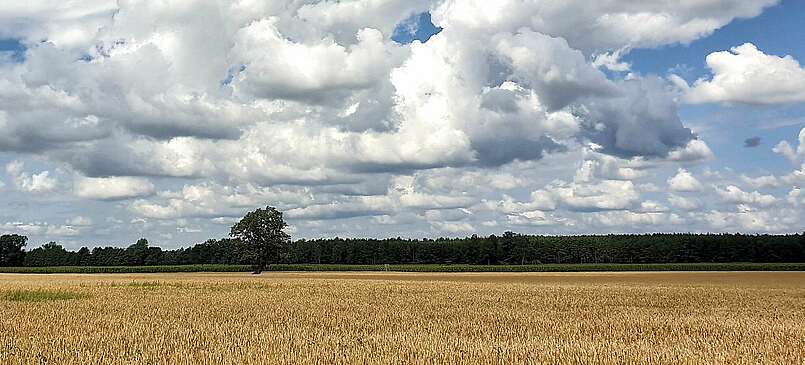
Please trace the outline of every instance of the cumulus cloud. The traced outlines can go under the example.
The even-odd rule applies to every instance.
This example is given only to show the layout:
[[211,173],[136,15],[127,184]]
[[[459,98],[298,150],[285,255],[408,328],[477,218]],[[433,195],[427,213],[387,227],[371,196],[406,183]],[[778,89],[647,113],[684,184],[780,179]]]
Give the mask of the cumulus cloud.
[[81,216],[76,216],[66,221],[66,223],[71,226],[77,226],[81,227],[86,226],[91,226],[93,223],[92,219],[87,217]]
[[672,161],[685,163],[711,160],[715,157],[707,144],[704,141],[697,139],[689,141],[684,147],[675,149],[670,152],[668,158]]
[[0,37],[5,38],[23,39],[27,42],[35,43],[45,39],[66,47],[71,47],[85,44],[95,36],[101,26],[109,23],[117,5],[114,0],[101,0],[69,1],[56,3],[42,0],[35,0],[24,3],[6,2],[0,6]]
[[623,72],[630,71],[631,67],[630,63],[622,61],[621,59],[624,53],[628,52],[628,49],[620,49],[615,51],[602,53],[594,56],[593,65],[600,68],[602,67],[607,69],[611,71]]
[[348,47],[341,46],[332,40],[309,44],[296,43],[285,38],[277,28],[276,23],[279,19],[271,18],[255,22],[241,29],[235,37],[234,52],[239,63],[243,64],[243,69],[232,82],[235,87],[246,91],[258,97],[268,99],[298,99],[314,101],[322,101],[328,96],[349,95],[351,90],[368,88],[373,84],[382,80],[383,75],[387,75],[395,57],[389,39],[385,39],[380,31],[368,28],[359,31],[356,37],[358,42]]
[[800,167],[800,168],[793,171],[792,172],[781,177],[780,180],[785,183],[792,185],[802,186],[805,185],[805,162]]
[[673,207],[688,211],[698,210],[702,206],[701,202],[694,198],[684,197],[677,195],[671,195],[668,197],[668,201]]
[[440,232],[445,232],[451,234],[462,234],[474,232],[476,229],[472,225],[468,223],[452,222],[433,222],[432,227],[436,230]]
[[801,188],[795,187],[787,194],[787,198],[786,199],[789,203],[793,205],[798,206],[805,204],[805,193],[803,193]]
[[[593,49],[605,51],[626,32],[630,41],[616,49],[689,41],[704,35],[737,17],[754,16],[774,1],[754,1],[748,4],[724,4],[711,8],[683,5],[669,19],[668,7],[615,3],[593,7],[575,2],[550,7],[512,0],[501,5],[445,1],[399,1],[345,4],[330,2],[215,5],[197,1],[167,4],[96,1],[67,14],[56,14],[42,4],[27,9],[5,6],[5,14],[24,13],[34,26],[28,32],[50,42],[29,43],[24,64],[3,71],[0,120],[9,132],[0,138],[0,149],[36,151],[53,157],[92,177],[116,176],[237,177],[243,182],[271,183],[299,176],[302,181],[333,181],[352,171],[393,171],[476,164],[488,166],[535,159],[566,149],[569,140],[590,138],[604,147],[603,152],[626,156],[664,156],[688,145],[693,137],[677,118],[674,100],[660,80],[637,78],[619,82],[611,81],[586,58]],[[445,30],[425,44],[399,45],[389,39],[394,27],[412,14],[430,9]],[[607,22],[615,17],[643,24],[642,16],[669,21],[651,29],[621,28]],[[59,42],[55,34],[76,27],[82,19],[97,26],[72,42]],[[607,37],[595,40],[585,39],[577,26],[598,23],[595,34]],[[503,8],[519,17],[503,22],[488,17]],[[577,23],[560,24],[564,14],[576,14]],[[287,149],[306,152],[289,159],[281,153]],[[237,155],[240,164],[228,163]]]
[[724,202],[753,205],[764,207],[768,207],[775,204],[777,202],[777,198],[772,195],[764,194],[757,191],[746,192],[734,185],[730,185],[723,189],[716,189],[717,194],[719,195]]
[[14,222],[10,222],[0,223],[0,232],[7,233],[28,234],[26,235],[53,237],[57,237],[61,238],[79,236],[83,230],[79,227],[75,227],[71,225],[59,225],[49,224],[46,222],[22,222],[16,221]]
[[154,185],[148,180],[143,178],[125,177],[91,178],[83,177],[77,177],[74,182],[74,191],[75,195],[84,199],[99,200],[120,200],[151,195],[155,189]]
[[604,227],[649,227],[663,225],[679,225],[684,224],[684,220],[679,215],[671,213],[655,212],[641,213],[643,212],[619,211],[614,212],[609,212],[597,213],[591,217],[592,221]]
[[139,199],[134,201],[129,205],[129,209],[140,216],[155,219],[173,219],[189,217],[201,217],[214,218],[242,216],[250,208],[262,205],[266,202],[270,202],[281,210],[291,210],[297,208],[299,204],[311,205],[315,203],[305,189],[298,189],[288,190],[256,187],[251,185],[237,186],[229,186],[207,183],[199,184],[186,184],[180,190],[172,191],[168,190],[160,191],[155,199]]
[[705,103],[710,102],[756,104],[780,104],[800,102],[805,101],[805,69],[791,56],[782,57],[765,54],[753,44],[747,43],[725,52],[716,52],[707,56],[707,64],[713,74],[712,79],[699,79],[686,92],[686,101],[693,103]]
[[701,182],[697,179],[688,171],[684,169],[680,168],[675,176],[668,179],[668,185],[671,191],[680,192],[697,192],[703,189]]
[[777,176],[772,175],[768,175],[755,177],[750,177],[745,175],[741,175],[741,181],[745,183],[751,187],[756,189],[763,188],[774,188],[780,186],[781,183]]
[[582,117],[587,128],[586,132],[592,140],[603,147],[600,151],[622,156],[672,157],[677,151],[691,149],[682,157],[693,160],[706,158],[707,145],[700,146],[692,132],[681,123],[677,111],[677,105],[670,90],[666,86],[662,80],[654,77],[627,79],[618,84],[618,96],[593,100],[586,103],[586,109]]
[[6,174],[10,177],[14,187],[18,190],[30,193],[46,193],[54,191],[58,188],[58,182],[55,178],[51,176],[49,171],[43,171],[39,173],[29,173],[25,171],[24,163],[20,161],[14,161],[6,164]]
[[611,1],[592,2],[581,0],[564,1],[560,3],[549,3],[533,1],[508,0],[491,2],[480,0],[451,0],[434,10],[435,23],[445,28],[460,28],[465,32],[482,31],[489,28],[499,28],[514,30],[524,27],[532,27],[544,33],[565,38],[572,46],[582,49],[619,49],[625,46],[648,47],[677,43],[687,43],[707,35],[736,18],[757,16],[767,7],[776,4],[778,0],[755,0],[743,1],[733,0],[713,2],[678,2],[674,3]]
[[566,225],[571,223],[567,219],[558,217],[552,214],[538,210],[529,211],[507,215],[507,223],[511,225],[523,227],[532,227],[559,226]]
[[322,220],[341,219],[357,217],[376,216],[391,214],[395,209],[385,197],[357,197],[344,201],[339,201],[323,204],[310,205],[302,208],[291,209],[287,213],[288,218],[292,219],[315,220]]
[[787,218],[784,214],[778,215],[773,214],[767,211],[753,211],[732,212],[711,211],[704,214],[702,218],[712,227],[719,230],[728,230],[758,232],[779,232],[784,231],[794,223],[790,220],[791,216]]
[[554,202],[555,206],[560,206],[572,211],[583,211],[626,210],[633,206],[638,200],[640,195],[636,190],[634,184],[630,181],[605,180],[600,182],[591,184],[569,183],[557,182],[549,185],[544,189],[533,193],[532,197],[534,201],[544,200]]
[[596,179],[629,180],[633,180],[641,177],[646,176],[645,167],[641,165],[641,161],[635,160],[627,160],[595,152],[585,151],[585,159],[577,170],[575,180],[578,181],[592,181]]
[[796,148],[792,146],[786,141],[782,141],[777,144],[772,150],[777,153],[782,155],[791,161],[796,162],[805,160],[805,128],[799,131],[798,140],[798,144]]
[[[713,152],[678,116],[679,90],[664,78],[634,74],[614,76],[608,71],[627,72],[631,66],[623,59],[631,50],[695,41],[738,18],[754,17],[778,0],[729,0],[705,2],[565,1],[561,2],[448,0],[211,2],[201,0],[157,2],[89,0],[58,5],[32,0],[23,5],[0,4],[0,38],[14,39],[24,46],[24,58],[0,65],[0,152],[20,161],[9,164],[7,184],[20,190],[40,193],[59,190],[54,173],[74,174],[72,194],[63,199],[100,200],[121,215],[114,220],[133,221],[131,231],[163,230],[165,237],[192,236],[201,229],[216,232],[254,206],[277,205],[304,235],[323,235],[399,229],[412,234],[486,233],[510,227],[575,230],[681,221],[670,208],[693,212],[707,202],[678,197],[641,199],[660,190],[653,169],[669,169],[713,159]],[[390,38],[400,23],[426,13],[443,30],[426,41],[400,45]],[[57,218],[80,235],[85,222],[105,219],[77,213]],[[53,166],[36,173],[25,171],[22,161],[34,161]],[[795,157],[799,150],[778,146],[781,154]],[[778,179],[786,183],[798,178],[795,173]],[[743,59],[752,52],[741,51],[731,55]]]

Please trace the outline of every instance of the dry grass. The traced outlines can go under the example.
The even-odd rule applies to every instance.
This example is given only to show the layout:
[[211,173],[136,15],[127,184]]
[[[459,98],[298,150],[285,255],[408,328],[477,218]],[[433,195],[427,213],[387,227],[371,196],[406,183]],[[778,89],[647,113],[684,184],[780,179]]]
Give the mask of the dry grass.
[[[0,275],[0,364],[185,364],[275,364],[388,363],[467,364],[492,363],[569,364],[597,363],[610,364],[805,364],[805,273],[748,273],[442,274],[314,273],[272,273],[257,277],[241,274],[38,275]],[[8,301],[7,293],[57,292],[69,297],[50,301]]]

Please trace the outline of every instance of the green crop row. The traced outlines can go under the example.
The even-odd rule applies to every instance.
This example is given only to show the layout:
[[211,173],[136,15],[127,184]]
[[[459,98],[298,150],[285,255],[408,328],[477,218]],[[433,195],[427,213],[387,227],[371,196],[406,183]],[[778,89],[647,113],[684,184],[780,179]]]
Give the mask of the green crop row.
[[435,264],[377,265],[344,265],[322,264],[286,264],[272,265],[270,270],[275,271],[383,271],[406,272],[596,272],[619,271],[805,271],[805,263],[683,263],[677,264],[553,264],[531,265],[443,265]]

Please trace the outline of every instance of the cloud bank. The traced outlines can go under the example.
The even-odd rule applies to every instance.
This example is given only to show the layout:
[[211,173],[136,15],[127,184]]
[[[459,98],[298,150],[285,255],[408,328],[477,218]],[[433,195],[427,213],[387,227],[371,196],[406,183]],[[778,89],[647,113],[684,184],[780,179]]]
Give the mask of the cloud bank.
[[[55,193],[80,204],[115,204],[118,216],[105,223],[130,222],[129,233],[159,231],[168,240],[176,238],[177,219],[218,226],[256,206],[272,204],[286,211],[298,231],[310,236],[342,232],[377,235],[404,232],[413,235],[470,232],[493,227],[539,226],[556,232],[594,231],[604,227],[633,227],[660,222],[664,230],[685,219],[668,212],[662,196],[641,187],[666,183],[650,177],[713,158],[713,151],[679,118],[678,89],[666,79],[636,74],[613,76],[630,68],[618,60],[627,50],[693,42],[736,19],[757,16],[776,0],[729,0],[679,3],[619,1],[430,1],[180,1],[94,0],[53,5],[45,1],[0,5],[0,37],[17,40],[26,47],[23,59],[0,63],[0,153],[39,159],[67,179],[57,183],[53,171],[27,172],[21,160],[7,164],[8,184],[21,193]],[[796,101],[800,66],[792,59],[766,55],[749,44],[707,58],[715,76],[690,85],[685,99],[691,102],[779,103]],[[399,44],[391,38],[400,24],[430,12],[435,26],[444,29],[424,43]],[[747,85],[770,75],[748,71],[759,64],[788,72],[785,86],[760,88],[760,96],[740,94]],[[666,181],[679,194],[705,189],[686,169]],[[744,195],[730,187],[718,193],[728,202],[766,206],[763,196]],[[668,197],[671,206],[693,211],[701,205],[684,196]],[[786,157],[797,153],[780,146]]]

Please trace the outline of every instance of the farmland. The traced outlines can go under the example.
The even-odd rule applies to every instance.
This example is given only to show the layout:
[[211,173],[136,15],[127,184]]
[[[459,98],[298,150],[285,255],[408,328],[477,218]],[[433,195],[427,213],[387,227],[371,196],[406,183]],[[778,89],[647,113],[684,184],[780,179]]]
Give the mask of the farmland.
[[232,273],[46,275],[0,274],[0,364],[148,363],[153,364],[201,363],[219,364],[406,363],[619,363],[628,358],[637,364],[724,363],[736,364],[775,363],[801,364],[805,359],[805,272],[500,273],[266,273],[260,276]]

